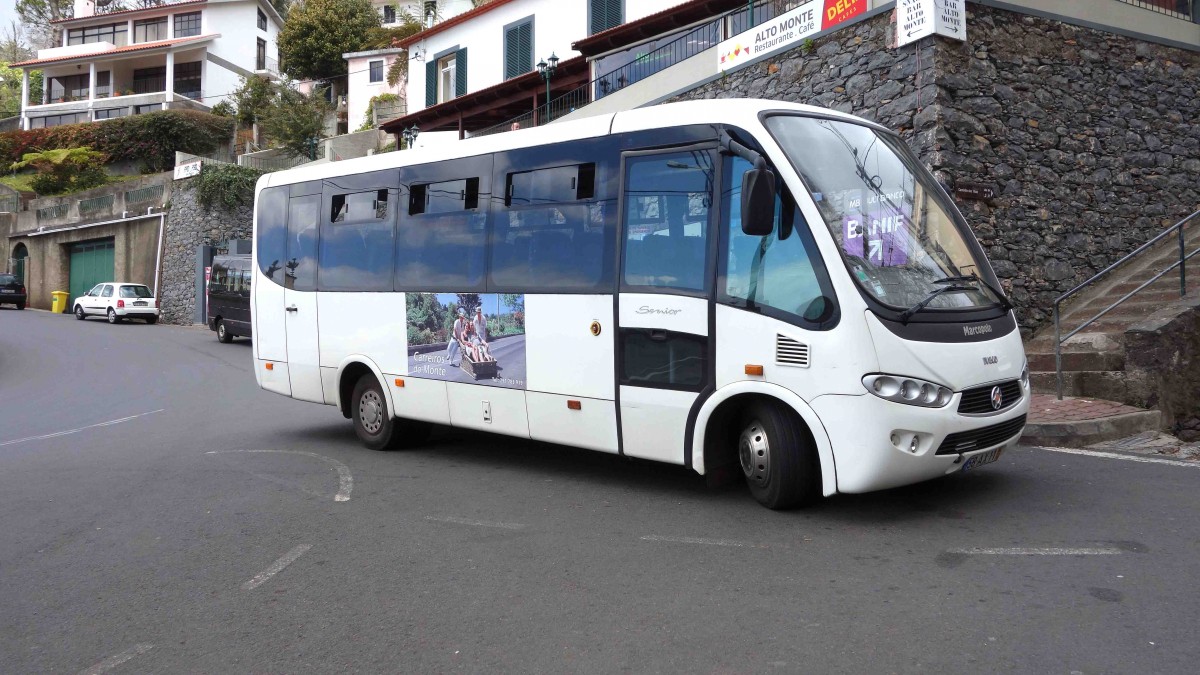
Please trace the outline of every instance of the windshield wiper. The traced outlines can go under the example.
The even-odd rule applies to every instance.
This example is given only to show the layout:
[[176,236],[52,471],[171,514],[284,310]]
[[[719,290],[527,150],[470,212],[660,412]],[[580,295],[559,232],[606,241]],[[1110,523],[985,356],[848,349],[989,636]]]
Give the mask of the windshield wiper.
[[939,296],[945,293],[958,292],[970,292],[977,291],[975,287],[965,286],[951,285],[939,287],[930,293],[918,303],[901,313],[900,318],[901,323],[906,325],[911,317],[925,308],[935,299]]
[[1003,292],[990,284],[975,273],[968,275],[951,276],[933,281],[934,284],[957,284],[965,282],[974,282],[981,285],[992,293],[1006,311],[1013,308],[1012,303]]

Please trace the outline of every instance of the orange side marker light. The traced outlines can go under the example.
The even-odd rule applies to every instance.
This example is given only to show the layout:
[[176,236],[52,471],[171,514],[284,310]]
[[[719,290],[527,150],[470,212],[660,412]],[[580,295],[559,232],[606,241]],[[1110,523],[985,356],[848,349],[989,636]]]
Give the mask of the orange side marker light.
[[274,364],[270,362],[265,363],[265,369],[269,371],[273,371],[273,366]]
[[745,375],[756,376],[762,377],[764,373],[764,369],[762,365],[758,365],[746,364],[745,367]]
[[395,386],[399,388],[404,388],[405,384],[404,380],[400,378],[396,378],[394,382],[395,382]]
[[567,405],[568,409],[573,410],[581,410],[581,402],[577,400],[568,400]]

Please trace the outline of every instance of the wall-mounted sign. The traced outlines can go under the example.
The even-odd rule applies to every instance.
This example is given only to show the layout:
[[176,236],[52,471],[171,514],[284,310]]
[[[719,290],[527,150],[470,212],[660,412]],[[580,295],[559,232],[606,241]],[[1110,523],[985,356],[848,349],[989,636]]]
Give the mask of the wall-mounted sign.
[[998,195],[998,190],[996,186],[987,184],[963,182],[958,183],[954,191],[955,197],[966,200],[977,200],[986,201],[995,199]]
[[965,0],[898,0],[896,12],[897,36],[897,46],[902,46],[934,34],[966,41],[966,18]]
[[193,177],[199,174],[202,166],[202,160],[198,158],[174,166],[174,179],[179,180],[185,178]]
[[761,56],[794,47],[810,36],[843,23],[866,12],[868,0],[808,0],[792,10],[768,20],[719,44],[719,71],[726,71],[748,63]]

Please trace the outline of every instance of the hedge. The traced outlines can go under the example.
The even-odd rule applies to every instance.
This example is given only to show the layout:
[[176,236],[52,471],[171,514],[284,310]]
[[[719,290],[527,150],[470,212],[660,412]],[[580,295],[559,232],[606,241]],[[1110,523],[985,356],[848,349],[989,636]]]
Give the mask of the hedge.
[[129,160],[143,163],[146,168],[156,171],[166,170],[174,166],[174,152],[179,151],[194,154],[208,154],[231,141],[235,123],[233,119],[190,110],[170,110],[123,117],[111,120],[0,133],[0,160],[4,166],[21,160],[24,154],[46,150],[87,146],[106,154],[112,162]]

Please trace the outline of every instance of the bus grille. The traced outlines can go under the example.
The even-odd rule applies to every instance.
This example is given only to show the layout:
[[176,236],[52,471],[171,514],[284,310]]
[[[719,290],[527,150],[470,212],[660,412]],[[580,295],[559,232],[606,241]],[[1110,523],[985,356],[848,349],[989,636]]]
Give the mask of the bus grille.
[[[1019,402],[1022,397],[1022,390],[1018,380],[1012,380],[995,385],[987,385],[971,388],[963,391],[958,409],[958,414],[991,414],[1005,410]],[[1003,397],[1003,406],[997,410],[992,407],[991,393],[994,386],[999,386]]]
[[776,349],[776,360],[778,364],[801,367],[809,367],[809,347],[801,342],[785,336],[777,334]]
[[1026,416],[1022,415],[1009,421],[973,430],[949,434],[937,450],[936,455],[959,454],[998,445],[1020,434],[1026,423]]

